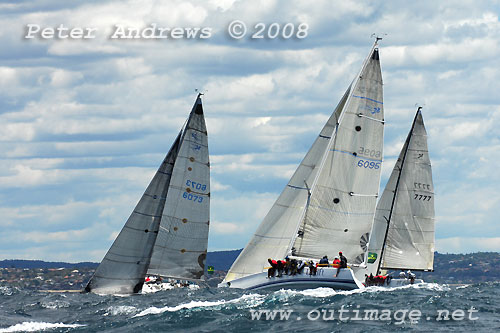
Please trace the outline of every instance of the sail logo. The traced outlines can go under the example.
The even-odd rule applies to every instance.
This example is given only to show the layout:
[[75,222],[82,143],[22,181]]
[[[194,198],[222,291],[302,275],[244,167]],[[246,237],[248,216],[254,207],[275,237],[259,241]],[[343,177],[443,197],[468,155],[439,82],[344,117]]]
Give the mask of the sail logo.
[[197,151],[195,150],[199,150],[201,149],[201,145],[192,143],[190,147],[192,148],[190,149]]
[[377,254],[375,253],[369,252],[368,255],[368,263],[370,263],[370,264],[375,262],[377,259]]
[[[381,107],[374,107],[367,105],[363,105],[365,106],[360,106],[359,110],[362,111],[360,110],[366,111],[372,114],[373,115],[381,112]],[[355,97],[357,97],[356,95]]]

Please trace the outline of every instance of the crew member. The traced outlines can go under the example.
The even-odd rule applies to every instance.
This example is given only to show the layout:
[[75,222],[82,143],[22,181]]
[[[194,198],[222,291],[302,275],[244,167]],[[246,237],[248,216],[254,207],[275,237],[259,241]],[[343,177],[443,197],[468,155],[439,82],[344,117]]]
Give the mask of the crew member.
[[274,277],[277,266],[277,261],[270,258],[268,259],[268,263],[272,266],[268,268],[268,278],[273,277]]

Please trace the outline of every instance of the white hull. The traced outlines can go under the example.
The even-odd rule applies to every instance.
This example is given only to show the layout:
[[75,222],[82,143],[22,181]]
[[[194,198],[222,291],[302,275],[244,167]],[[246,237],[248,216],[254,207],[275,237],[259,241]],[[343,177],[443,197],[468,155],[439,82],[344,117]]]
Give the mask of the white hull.
[[387,286],[390,287],[399,287],[414,284],[422,283],[425,282],[421,279],[414,279],[412,283],[410,279],[404,278],[406,279],[392,279]]
[[300,290],[307,289],[312,289],[320,287],[326,287],[343,290],[348,290],[364,288],[363,284],[355,278],[351,269],[341,269],[337,277],[335,276],[337,272],[337,268],[330,267],[318,268],[316,275],[310,275],[307,266],[301,274],[291,275],[282,275],[284,276],[267,278],[268,272],[257,273],[241,278],[233,280],[228,283],[224,282],[219,285],[219,287],[226,287],[253,290],[268,289],[268,290],[291,289],[296,289]]

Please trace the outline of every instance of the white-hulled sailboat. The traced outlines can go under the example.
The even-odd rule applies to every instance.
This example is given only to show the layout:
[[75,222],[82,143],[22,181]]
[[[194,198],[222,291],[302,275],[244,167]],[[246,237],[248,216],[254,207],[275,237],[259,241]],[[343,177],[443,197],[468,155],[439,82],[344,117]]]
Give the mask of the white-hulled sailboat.
[[373,220],[379,188],[382,158],[384,125],[383,88],[377,40],[364,62],[360,71],[351,84],[292,177],[245,248],[233,264],[220,286],[249,289],[276,288],[313,288],[322,286],[343,289],[352,289],[362,287],[351,269],[342,269],[336,277],[337,269],[330,267],[319,267],[316,275],[309,275],[307,267],[301,274],[267,278],[268,258],[282,259],[287,256],[308,261],[312,259],[317,261],[325,255],[332,255],[342,251],[352,264],[361,264],[365,256],[369,233]]
[[[420,106],[417,111],[410,131],[377,206],[367,251],[366,263],[355,269],[357,279],[364,279],[364,274],[378,276],[382,271],[395,270],[432,271],[434,258],[434,236],[435,232],[434,223],[434,190],[431,166],[428,150],[427,137]],[[409,275],[405,278],[397,279],[391,279],[384,285],[395,286],[422,281],[414,281]],[[376,280],[374,284],[378,284]]]
[[190,281],[199,281],[203,279],[208,240],[210,197],[210,170],[207,133],[200,93],[188,118],[158,170],[124,226],[83,291],[101,294],[110,294],[127,295],[141,292],[147,275],[152,275]]

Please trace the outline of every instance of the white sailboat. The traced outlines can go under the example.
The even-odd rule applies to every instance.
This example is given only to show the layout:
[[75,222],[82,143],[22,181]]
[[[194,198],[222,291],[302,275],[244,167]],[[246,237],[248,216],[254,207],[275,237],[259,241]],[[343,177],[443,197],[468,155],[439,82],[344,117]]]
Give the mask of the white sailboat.
[[207,133],[200,93],[184,126],[180,132],[149,185],[122,229],[83,291],[101,294],[117,294],[126,295],[140,292],[143,286],[146,274],[184,280],[199,281],[203,279],[208,240],[210,197],[210,170]]
[[377,42],[375,42],[360,71],[349,87],[294,174],[247,245],[232,266],[221,286],[250,289],[293,287],[291,288],[312,288],[322,286],[346,289],[358,288],[362,286],[354,277],[352,270],[344,269],[336,276],[337,268],[319,268],[317,275],[308,275],[306,270],[300,275],[267,278],[267,258],[280,259],[288,256],[305,260],[322,258],[325,254],[331,256],[341,251],[354,263],[361,264],[365,255],[369,232],[372,224],[379,187],[382,158],[384,122],[382,79]]
[[[368,247],[366,264],[356,269],[356,276],[360,279],[366,274],[380,275],[381,270],[399,270],[432,271],[434,256],[434,190],[431,166],[428,150],[427,137],[420,106],[417,111],[410,131],[382,195],[377,205],[376,212]],[[392,279],[388,285],[392,286],[410,283],[409,277],[401,279]]]

